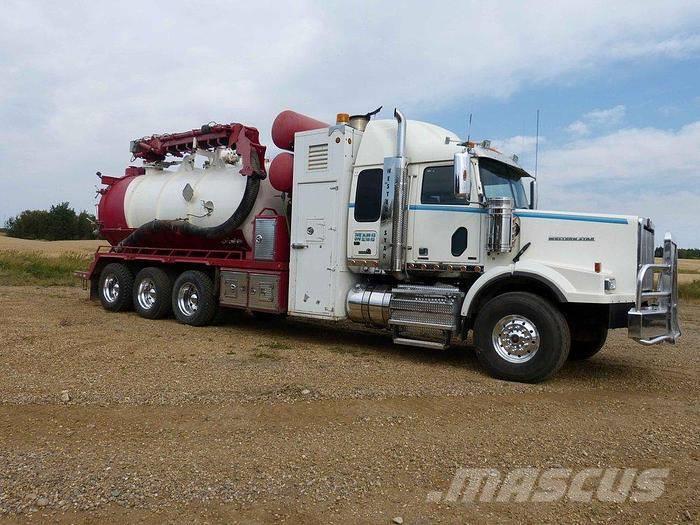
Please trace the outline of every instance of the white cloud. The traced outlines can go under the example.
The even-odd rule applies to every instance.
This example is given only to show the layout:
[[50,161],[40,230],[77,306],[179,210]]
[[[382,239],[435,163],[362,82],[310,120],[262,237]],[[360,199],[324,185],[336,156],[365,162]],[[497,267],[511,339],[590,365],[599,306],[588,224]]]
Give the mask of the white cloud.
[[[494,148],[508,155],[515,154],[522,158],[534,154],[537,141],[537,136],[528,136],[518,135],[506,139],[496,140],[492,140]],[[539,146],[542,147],[542,145],[547,143],[546,137],[540,136],[539,139]]]
[[569,183],[574,182],[601,183],[619,181],[632,181],[640,185],[647,184],[660,189],[669,184],[697,176],[700,160],[700,122],[694,122],[676,130],[664,130],[653,128],[632,128],[622,129],[602,136],[570,142],[558,148],[544,151],[540,159],[541,173],[546,173],[557,181]]
[[[498,3],[484,10],[482,2],[443,4],[428,10],[423,2],[329,4],[321,1],[235,3],[218,1],[152,3],[135,1],[54,3],[9,0],[0,21],[0,173],[0,213],[9,215],[27,207],[41,207],[67,198],[80,208],[92,204],[95,169],[118,175],[129,161],[128,140],[150,133],[188,129],[208,120],[245,122],[259,127],[268,144],[270,124],[278,111],[288,107],[329,120],[339,111],[360,112],[384,104],[387,109],[400,105],[410,118],[420,118],[436,110],[490,97],[506,97],[525,86],[560,81],[616,63],[650,55],[674,58],[697,54],[700,3],[619,1],[612,10],[608,2]],[[657,10],[664,16],[648,16]]]
[[613,107],[605,109],[595,109],[583,115],[580,120],[573,121],[566,129],[569,133],[575,136],[582,137],[590,134],[595,129],[612,127],[618,125],[624,118],[627,108],[623,105],[618,105]]
[[567,131],[573,135],[578,136],[584,136],[589,134],[590,132],[589,126],[581,120],[578,120],[573,122],[566,127]]
[[611,46],[610,52],[616,57],[625,59],[632,58],[656,56],[663,56],[677,59],[690,57],[700,51],[700,35],[694,35],[689,35],[679,36],[657,41],[653,40],[646,42],[641,41],[631,42],[624,42]]
[[624,105],[619,105],[606,109],[596,109],[583,115],[583,119],[593,124],[604,126],[610,126],[615,125],[621,122],[625,115],[626,109]]

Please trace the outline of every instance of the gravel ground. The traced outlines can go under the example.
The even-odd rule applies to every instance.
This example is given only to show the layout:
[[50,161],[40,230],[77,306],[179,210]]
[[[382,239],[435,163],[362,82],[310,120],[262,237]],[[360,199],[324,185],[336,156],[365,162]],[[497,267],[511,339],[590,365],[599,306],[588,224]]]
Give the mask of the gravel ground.
[[[104,521],[187,522],[388,523],[401,516],[403,523],[608,521],[617,522],[689,522],[700,518],[699,465],[700,305],[682,305],[683,339],[679,345],[644,348],[628,340],[624,331],[612,332],[606,350],[586,363],[568,363],[555,378],[539,386],[499,382],[483,374],[469,346],[442,352],[397,347],[383,334],[288,320],[262,320],[230,312],[216,326],[198,329],[179,325],[174,320],[148,321],[131,314],[110,314],[86,299],[86,292],[70,288],[0,287],[2,323],[0,430],[0,518],[9,521],[100,522]],[[570,503],[432,503],[425,500],[430,491],[446,491],[458,467],[487,467],[503,470],[526,466],[580,469],[588,467],[670,468],[664,494],[652,503]]]

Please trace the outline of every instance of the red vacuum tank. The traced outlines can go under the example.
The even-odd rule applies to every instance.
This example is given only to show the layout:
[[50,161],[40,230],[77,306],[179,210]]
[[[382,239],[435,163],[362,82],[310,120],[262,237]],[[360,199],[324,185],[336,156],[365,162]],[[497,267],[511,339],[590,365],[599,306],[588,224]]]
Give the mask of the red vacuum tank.
[[[100,177],[106,187],[100,190],[101,198],[97,208],[101,235],[113,245],[210,249],[250,249],[253,241],[253,219],[260,210],[269,209],[279,215],[283,215],[284,205],[281,196],[271,185],[266,172],[265,147],[260,144],[257,129],[240,124],[217,124],[211,123],[190,131],[144,137],[131,142],[130,150],[134,157],[143,159],[144,166],[127,168],[124,178]],[[207,157],[203,164],[196,162],[196,156]],[[181,156],[181,161],[170,160]]]

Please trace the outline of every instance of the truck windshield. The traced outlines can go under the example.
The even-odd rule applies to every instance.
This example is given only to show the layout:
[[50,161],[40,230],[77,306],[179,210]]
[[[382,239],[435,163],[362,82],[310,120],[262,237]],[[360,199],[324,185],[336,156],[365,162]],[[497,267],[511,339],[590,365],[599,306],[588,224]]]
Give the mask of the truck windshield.
[[481,157],[479,160],[479,170],[481,181],[486,198],[497,197],[512,197],[515,208],[527,208],[528,204],[525,190],[521,182],[521,173],[516,169],[501,162],[492,159]]

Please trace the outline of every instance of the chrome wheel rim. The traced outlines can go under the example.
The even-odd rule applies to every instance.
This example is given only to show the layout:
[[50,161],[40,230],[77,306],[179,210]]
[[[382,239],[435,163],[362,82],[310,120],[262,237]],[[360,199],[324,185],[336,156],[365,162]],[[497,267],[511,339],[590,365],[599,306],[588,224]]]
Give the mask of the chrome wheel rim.
[[177,303],[181,312],[187,316],[191,316],[195,314],[198,308],[198,295],[196,287],[191,283],[184,283],[179,289]]
[[537,352],[540,346],[540,336],[536,326],[532,321],[525,317],[520,315],[510,315],[504,317],[498,321],[494,327],[492,334],[492,341],[494,348],[500,357],[508,362],[520,364],[531,360]]
[[109,303],[114,303],[119,296],[119,291],[120,287],[118,279],[113,275],[108,275],[105,279],[103,284],[102,293],[105,300]]
[[156,302],[157,291],[156,290],[155,284],[152,279],[148,278],[142,280],[139,284],[137,292],[137,300],[140,307],[146,310],[148,310],[152,308]]

